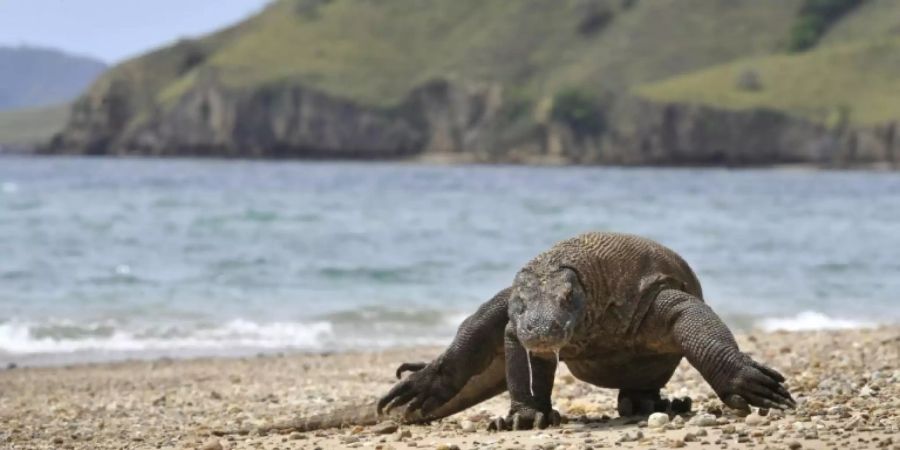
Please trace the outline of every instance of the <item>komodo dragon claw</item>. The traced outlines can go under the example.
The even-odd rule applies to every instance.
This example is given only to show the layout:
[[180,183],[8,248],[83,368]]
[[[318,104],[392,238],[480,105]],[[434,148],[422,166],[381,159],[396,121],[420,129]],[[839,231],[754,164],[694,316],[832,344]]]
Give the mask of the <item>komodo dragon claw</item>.
[[396,370],[396,377],[398,380],[402,378],[402,374],[407,371],[412,372],[416,372],[423,369],[428,365],[424,362],[415,362],[411,363],[409,362],[405,362],[400,365]]

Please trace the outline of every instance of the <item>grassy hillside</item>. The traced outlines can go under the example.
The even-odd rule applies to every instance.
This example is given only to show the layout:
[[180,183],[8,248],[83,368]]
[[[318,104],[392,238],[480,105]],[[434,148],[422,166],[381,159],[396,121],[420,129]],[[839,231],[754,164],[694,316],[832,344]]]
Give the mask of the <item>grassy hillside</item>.
[[735,110],[765,108],[777,110],[825,124],[873,125],[900,118],[900,2],[893,0],[864,0],[830,26],[814,48],[803,53],[790,54],[779,52],[763,57],[750,57],[636,87],[635,91],[642,96],[655,100],[694,103]]
[[783,111],[815,121],[832,124],[845,123],[860,125],[876,124],[900,118],[900,38],[887,38],[816,49],[807,53],[795,55],[780,55],[742,60],[642,87],[637,90],[642,95],[654,100],[697,103],[730,109],[767,108]]
[[[436,77],[504,83],[531,97],[546,96],[572,85],[594,90],[615,90],[634,83],[651,81],[744,56],[767,54],[782,45],[801,0],[778,0],[725,2],[706,0],[524,0],[512,2],[501,0],[463,0],[424,2],[415,0],[377,1],[332,0],[282,0],[225,35],[214,35],[193,44],[202,47],[203,60],[182,71],[157,70],[156,81],[144,84],[158,102],[166,103],[178,97],[204,76],[215,76],[234,87],[251,88],[275,81],[291,80],[367,104],[388,105],[396,103],[415,86]],[[140,59],[117,69],[110,77],[131,76],[129,67],[146,66]],[[147,57],[177,61],[179,49],[172,48]]]
[[8,145],[23,146],[35,144],[46,141],[55,133],[62,129],[68,117],[69,111],[69,104],[41,108],[11,111],[0,111],[0,145]]
[[825,46],[875,38],[900,37],[900,2],[893,0],[865,0],[858,8],[831,27],[820,42],[820,45]]

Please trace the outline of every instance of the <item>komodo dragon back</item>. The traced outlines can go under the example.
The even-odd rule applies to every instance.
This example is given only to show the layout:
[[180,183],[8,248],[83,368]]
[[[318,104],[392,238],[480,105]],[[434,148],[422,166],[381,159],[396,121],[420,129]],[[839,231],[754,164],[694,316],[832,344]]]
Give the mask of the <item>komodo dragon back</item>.
[[665,288],[681,290],[702,299],[702,291],[699,282],[689,265],[674,251],[652,240],[630,234],[606,232],[589,232],[560,242],[536,257],[525,268],[540,273],[549,273],[560,267],[569,267],[576,271],[588,295],[589,305],[582,327],[591,330],[588,334],[592,335],[603,329],[603,333],[612,334],[634,331],[635,326],[646,312],[657,292]]

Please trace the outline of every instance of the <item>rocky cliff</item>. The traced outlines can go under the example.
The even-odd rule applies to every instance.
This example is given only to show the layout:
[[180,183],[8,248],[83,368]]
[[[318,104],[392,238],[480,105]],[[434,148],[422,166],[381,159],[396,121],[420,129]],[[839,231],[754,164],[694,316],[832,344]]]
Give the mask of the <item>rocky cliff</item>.
[[556,164],[674,165],[711,165],[734,166],[808,163],[831,167],[900,163],[900,141],[896,138],[897,121],[868,127],[829,127],[773,110],[759,109],[732,111],[700,105],[655,102],[632,97],[617,100],[618,125],[597,134],[580,132],[568,124],[550,119],[511,125],[505,113],[509,102],[500,86],[463,87],[439,79],[415,88],[399,106],[388,108],[366,106],[293,83],[277,84],[249,92],[229,89],[211,77],[180,97],[176,103],[147,117],[132,118],[126,88],[94,105],[78,103],[68,131],[57,136],[43,151],[55,153],[167,156],[205,156],[283,158],[387,159],[414,158],[453,162]]

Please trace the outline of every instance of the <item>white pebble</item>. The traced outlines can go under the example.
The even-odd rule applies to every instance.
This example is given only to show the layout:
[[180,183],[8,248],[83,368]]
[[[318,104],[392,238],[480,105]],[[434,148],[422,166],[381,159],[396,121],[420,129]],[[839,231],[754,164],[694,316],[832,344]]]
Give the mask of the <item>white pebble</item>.
[[665,413],[661,413],[657,412],[650,415],[647,421],[648,427],[654,429],[663,427],[669,423],[669,416]]
[[694,426],[713,426],[717,424],[716,418],[714,415],[706,413],[700,413],[695,416],[689,420],[688,424]]
[[763,417],[756,413],[753,413],[745,417],[745,423],[750,426],[753,426],[761,424],[766,420]]

